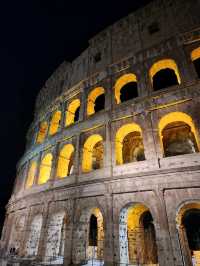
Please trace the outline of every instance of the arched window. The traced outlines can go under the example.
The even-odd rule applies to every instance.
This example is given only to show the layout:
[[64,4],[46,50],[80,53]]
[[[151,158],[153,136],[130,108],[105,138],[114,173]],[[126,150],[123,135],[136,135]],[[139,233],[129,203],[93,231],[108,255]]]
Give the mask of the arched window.
[[103,87],[97,87],[89,93],[87,103],[87,114],[88,116],[93,114],[104,109],[105,103],[105,91]]
[[93,213],[90,218],[89,231],[89,246],[97,246],[97,233],[98,231],[97,218]]
[[51,172],[52,161],[53,157],[51,153],[49,153],[45,155],[42,160],[40,166],[40,170],[39,175],[38,184],[43,184],[47,182],[49,180]]
[[[95,265],[103,265],[104,261],[104,245],[105,247],[104,238],[104,219],[102,213],[99,208],[95,207],[93,208],[87,207],[83,209],[79,219],[79,222],[74,232],[75,234],[74,256],[74,260],[76,260],[77,264],[81,264],[81,261],[85,260],[88,264],[92,264],[95,259]],[[80,241],[81,238],[84,241]]]
[[175,85],[177,85],[181,83],[181,81],[179,73],[178,68],[174,60],[170,59],[163,59],[153,64],[153,65],[150,69],[150,76],[152,85],[155,91],[165,88]]
[[91,136],[85,141],[83,149],[82,169],[83,172],[88,172],[92,170],[99,169],[103,167],[103,154],[104,150],[103,145],[103,139],[100,135],[96,134]]
[[47,122],[45,121],[40,123],[39,131],[37,137],[36,143],[42,143],[44,140],[47,134],[48,126]]
[[51,121],[49,131],[49,135],[53,135],[56,134],[59,128],[61,119],[61,111],[56,111],[53,115]]
[[180,244],[180,246],[182,250],[183,261],[185,261],[185,265],[199,265],[200,263],[200,203],[198,202],[190,202],[181,207],[176,218],[178,233]]
[[131,204],[123,208],[120,213],[119,224],[119,235],[120,257],[120,264],[133,265],[157,265],[158,261],[157,251],[156,236],[153,220],[150,210],[144,205],[140,203],[135,204]]
[[168,114],[161,118],[160,122],[159,123],[159,132],[160,136],[161,144],[163,148],[163,154],[165,157],[198,152],[199,148],[199,144],[197,142],[197,137],[196,132],[193,121],[192,121],[191,117],[184,113],[180,112],[174,112]]
[[116,164],[119,164],[118,165],[130,162],[139,161],[145,160],[144,147],[143,145],[142,134],[141,128],[136,124],[134,123],[130,123],[132,124],[128,124],[124,125],[117,131],[115,141],[115,148]]
[[26,188],[28,188],[32,187],[32,186],[34,183],[34,181],[36,173],[37,168],[37,164],[34,160],[33,163],[32,161],[29,167],[28,175],[26,183]]
[[73,162],[74,152],[74,148],[72,144],[67,144],[61,149],[58,160],[57,173],[57,177],[63,178],[70,175],[73,171]]
[[118,79],[115,84],[115,98],[118,105],[120,103],[138,97],[137,79],[135,74],[125,74]]
[[80,100],[78,99],[73,100],[70,104],[69,103],[68,109],[66,113],[66,126],[68,126],[78,121],[79,121],[79,117],[80,105]]
[[191,58],[193,62],[196,72],[198,76],[199,79],[200,77],[200,47],[199,47],[195,49],[194,49],[191,54]]

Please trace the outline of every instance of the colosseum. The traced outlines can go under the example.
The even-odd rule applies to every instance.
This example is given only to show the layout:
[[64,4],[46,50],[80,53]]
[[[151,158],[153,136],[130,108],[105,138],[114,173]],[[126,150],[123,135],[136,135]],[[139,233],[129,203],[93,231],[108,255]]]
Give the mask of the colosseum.
[[28,130],[26,151],[18,163],[15,186],[8,204],[1,240],[1,265],[106,265],[185,266],[200,265],[200,95],[200,0],[156,0],[105,29],[90,40],[88,48],[72,62],[63,62],[47,81],[37,97],[34,120]]

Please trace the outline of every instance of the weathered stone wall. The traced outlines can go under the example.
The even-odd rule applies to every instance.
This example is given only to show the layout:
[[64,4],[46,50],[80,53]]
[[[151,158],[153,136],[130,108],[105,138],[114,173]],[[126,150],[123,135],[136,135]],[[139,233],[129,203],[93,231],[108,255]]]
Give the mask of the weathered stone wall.
[[[64,62],[49,79],[40,93],[37,100],[35,118],[28,134],[29,143],[26,151],[18,164],[18,172],[13,193],[7,207],[7,212],[1,242],[2,253],[5,257],[13,246],[18,249],[18,255],[24,258],[36,254],[37,261],[43,261],[50,257],[64,256],[64,265],[84,263],[88,258],[87,253],[90,215],[95,208],[101,212],[103,222],[101,226],[103,247],[99,248],[106,265],[128,262],[127,208],[139,204],[145,206],[151,213],[155,230],[159,266],[176,266],[191,265],[190,256],[187,246],[187,241],[183,242],[183,233],[177,218],[184,208],[200,207],[200,183],[199,179],[200,165],[199,152],[169,157],[165,157],[159,132],[159,121],[167,114],[179,112],[189,115],[194,124],[197,142],[199,142],[200,130],[199,104],[200,100],[200,83],[191,58],[191,52],[200,45],[199,1],[195,0],[185,1],[181,0],[171,1],[158,0],[109,27],[90,40],[88,49],[71,63]],[[116,165],[116,134],[122,126],[131,123],[137,124],[141,129],[141,134],[144,147],[145,160]],[[149,75],[149,70],[154,63],[165,58],[173,59],[177,64],[182,84],[154,92]],[[86,173],[82,172],[83,145],[89,136],[98,134],[102,136],[104,149],[103,168]],[[117,105],[114,93],[115,84],[118,78],[127,73],[134,73],[137,77],[138,97]],[[74,146],[74,172],[64,178],[57,178],[56,172],[60,151],[66,143]],[[58,132],[52,136],[47,136],[42,144],[37,144],[36,140],[39,128],[39,122],[46,121],[50,123],[54,110],[60,110],[62,114]],[[105,87],[105,109],[91,116],[87,116],[87,101],[89,93],[96,87]],[[50,179],[44,185],[38,185],[39,168],[42,159],[49,151],[53,157]],[[73,99],[81,99],[79,121],[67,127],[65,126],[66,110]],[[31,161],[37,162],[37,169],[32,187],[26,189],[26,182]]]

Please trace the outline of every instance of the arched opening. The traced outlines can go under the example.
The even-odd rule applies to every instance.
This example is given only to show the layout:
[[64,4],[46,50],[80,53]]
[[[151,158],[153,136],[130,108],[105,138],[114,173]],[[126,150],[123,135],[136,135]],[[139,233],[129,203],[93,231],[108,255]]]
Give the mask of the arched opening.
[[98,96],[95,101],[95,105],[94,107],[95,113],[96,113],[104,109],[105,105],[105,94],[102,94]]
[[105,91],[103,87],[98,87],[93,90],[92,90],[88,96],[87,105],[87,114],[88,116],[100,111],[104,109],[105,105]]
[[158,61],[154,64],[153,65],[150,70],[150,76],[152,84],[153,87],[155,91],[159,90],[172,86],[177,85],[181,83],[179,72],[176,64],[174,60],[170,59],[166,59]]
[[200,77],[200,47],[199,47],[195,49],[194,49],[191,54],[191,58],[193,62],[196,72],[198,76],[199,79]]
[[120,165],[121,164],[129,163],[130,162],[141,161],[145,160],[144,145],[143,146],[142,133],[141,129],[137,124],[133,123],[130,123],[132,124],[126,124],[124,125],[117,131],[115,141],[115,146],[116,164]]
[[89,246],[97,246],[97,237],[98,231],[97,218],[93,213],[90,218],[89,231]]
[[166,157],[193,153],[198,152],[198,145],[196,136],[196,132],[192,119],[187,115],[183,113],[179,112],[175,112],[167,115],[160,119],[159,128],[160,137],[162,142],[163,150],[163,156]]
[[38,143],[38,144],[43,142],[47,134],[48,126],[47,122],[45,121],[43,122],[41,122],[40,125],[38,134],[37,138],[36,143]]
[[93,148],[92,153],[92,168],[93,170],[100,169],[103,167],[103,143],[104,142],[100,141],[96,143]]
[[34,181],[36,173],[37,168],[37,164],[34,160],[32,163],[31,161],[29,168],[28,175],[26,183],[26,187],[27,189],[31,187],[32,187],[32,186],[34,183]]
[[80,100],[78,99],[73,100],[69,105],[68,108],[66,115],[66,126],[68,126],[74,123],[79,121],[80,104]]
[[62,178],[63,178],[72,174],[73,173],[74,149],[73,145],[71,144],[67,144],[61,149],[58,160],[57,173],[57,177]]
[[38,180],[38,184],[43,184],[47,182],[49,180],[51,172],[52,161],[53,157],[51,153],[49,153],[45,155],[42,160],[40,166],[39,176]]
[[42,215],[38,214],[33,219],[30,225],[29,232],[28,241],[27,239],[26,246],[26,256],[30,257],[34,257],[37,256],[38,252],[39,243],[41,230],[42,226]]
[[199,266],[200,264],[200,204],[198,203],[191,203],[184,205],[179,212],[179,213],[176,219],[178,227],[179,237],[180,242],[182,250],[182,254],[187,265],[191,265]]
[[99,169],[103,167],[103,156],[104,150],[103,143],[103,139],[100,135],[96,134],[91,136],[85,141],[83,149],[82,169],[83,172],[90,172],[88,171]]
[[74,122],[78,122],[79,121],[80,107],[80,105],[76,110],[74,116]]
[[125,74],[118,79],[115,84],[115,98],[118,105],[120,103],[138,97],[137,79],[135,74]]
[[56,111],[53,115],[51,121],[49,131],[49,135],[53,135],[56,134],[59,128],[61,119],[61,111]]
[[79,219],[78,225],[75,232],[75,237],[74,241],[75,245],[73,257],[74,257],[73,264],[83,264],[81,265],[88,264],[103,265],[104,259],[104,222],[102,213],[99,208],[92,208],[90,209],[88,208],[83,210],[81,215]]
[[138,203],[136,204],[131,204],[122,209],[120,213],[119,231],[120,253],[120,264],[145,265],[158,265],[158,261],[156,239],[156,235],[152,216],[149,209],[142,204]]
[[64,211],[62,212],[63,211],[56,213],[55,213],[50,217],[47,229],[47,237],[46,246],[45,257],[45,261],[51,261],[51,263],[59,265],[59,264],[63,264],[64,252],[65,232],[67,221],[68,221]]

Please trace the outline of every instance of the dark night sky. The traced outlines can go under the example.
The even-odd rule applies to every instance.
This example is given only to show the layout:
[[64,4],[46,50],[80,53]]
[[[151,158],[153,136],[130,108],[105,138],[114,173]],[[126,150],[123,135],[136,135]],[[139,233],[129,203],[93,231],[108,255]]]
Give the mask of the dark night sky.
[[1,79],[0,86],[1,97],[0,112],[1,116],[0,123],[1,155],[0,190],[0,231],[4,218],[4,208],[11,194],[15,175],[15,171],[16,164],[24,152],[25,142],[25,135],[29,125],[33,119],[33,114],[35,98],[39,90],[47,79],[52,73],[64,60],[71,61],[81,53],[88,46],[88,39],[93,36],[106,27],[140,7],[150,2],[150,0],[130,1],[81,1],[53,0],[55,1],[35,0],[8,0],[1,2],[0,7],[0,75]]

